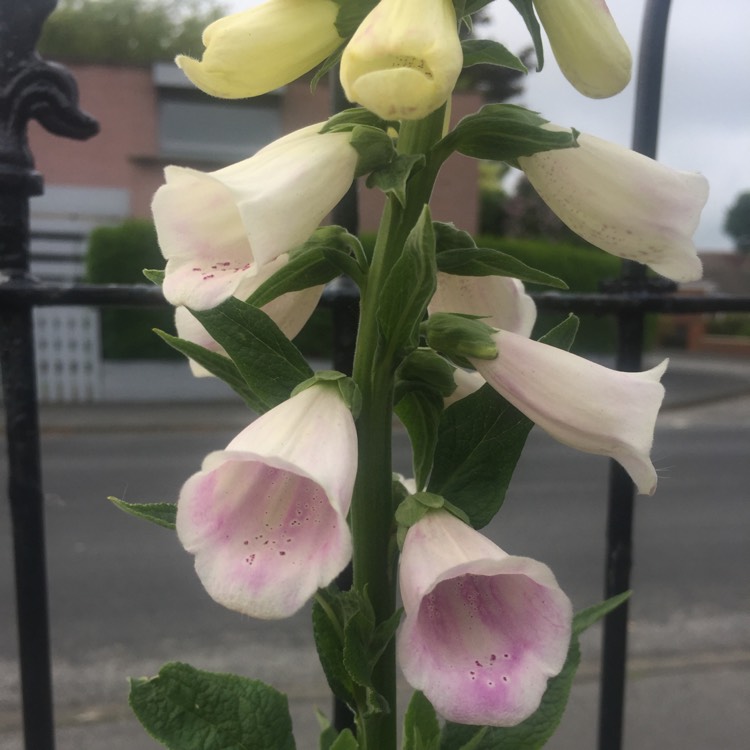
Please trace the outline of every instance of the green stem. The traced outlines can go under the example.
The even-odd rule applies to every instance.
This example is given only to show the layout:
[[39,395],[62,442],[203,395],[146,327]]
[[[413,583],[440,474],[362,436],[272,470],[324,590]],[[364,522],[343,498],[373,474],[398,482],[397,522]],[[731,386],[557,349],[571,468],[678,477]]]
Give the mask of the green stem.
[[[362,407],[357,423],[359,464],[351,511],[351,523],[354,547],[353,560],[353,585],[357,591],[367,589],[378,624],[392,616],[396,607],[396,579],[389,559],[393,529],[391,445],[394,375],[397,362],[387,353],[392,349],[379,340],[377,312],[385,279],[401,253],[405,241],[430,195],[438,168],[426,168],[415,176],[408,187],[406,207],[402,208],[393,198],[389,199],[383,214],[365,289],[361,301],[360,324],[355,355],[353,376],[361,391]],[[374,668],[372,679],[374,687],[392,707],[390,713],[359,718],[359,743],[362,750],[397,750],[395,644],[393,640]],[[442,109],[422,121],[402,123],[398,149],[403,153],[426,153],[442,136],[444,114]]]

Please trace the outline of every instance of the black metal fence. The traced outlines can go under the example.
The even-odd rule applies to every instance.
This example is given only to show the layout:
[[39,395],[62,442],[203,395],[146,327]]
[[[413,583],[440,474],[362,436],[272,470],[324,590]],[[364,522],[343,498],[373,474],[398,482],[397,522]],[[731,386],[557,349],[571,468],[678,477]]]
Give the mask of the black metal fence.
[[[78,109],[76,84],[63,68],[40,60],[34,50],[43,22],[56,5],[56,0],[0,0],[0,259],[0,355],[8,448],[8,493],[12,526],[24,733],[26,750],[52,750],[55,744],[49,638],[39,417],[35,377],[32,310],[38,306],[65,305],[110,306],[155,306],[165,304],[158,288],[143,286],[59,284],[41,283],[30,275],[29,197],[42,193],[42,178],[35,170],[26,139],[27,122],[33,118],[54,134],[81,139],[95,135],[98,125]],[[681,314],[726,311],[750,311],[750,298],[724,295],[678,296],[669,287],[651,287],[639,265],[626,262],[622,277],[605,292],[594,294],[547,293],[534,296],[540,308],[615,316],[618,324],[617,368],[630,371],[642,369],[644,317],[647,313]],[[644,19],[635,116],[634,149],[652,157],[655,153],[661,93],[661,76],[669,0],[648,0]],[[623,605],[605,620],[601,670],[599,750],[620,750],[622,742],[628,611]],[[628,589],[632,562],[633,486],[627,474],[614,462],[610,472],[605,575],[607,598]],[[334,324],[334,368],[349,369],[356,329],[356,291],[343,281],[327,290],[322,303],[332,308]]]

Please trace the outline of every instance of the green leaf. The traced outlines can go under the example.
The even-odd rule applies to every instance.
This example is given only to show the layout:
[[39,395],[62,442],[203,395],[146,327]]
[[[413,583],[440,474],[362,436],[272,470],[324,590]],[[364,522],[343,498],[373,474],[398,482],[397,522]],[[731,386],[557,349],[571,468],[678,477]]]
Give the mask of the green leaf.
[[463,57],[463,67],[469,67],[479,64],[487,64],[500,66],[520,71],[526,73],[527,69],[521,60],[503,45],[493,40],[485,39],[468,39],[462,41]]
[[395,412],[407,430],[412,447],[413,465],[417,489],[420,490],[425,486],[431,470],[437,439],[437,430],[443,409],[443,399],[441,395],[429,387],[419,389],[415,388],[404,395],[395,406]]
[[175,503],[131,503],[124,501],[112,496],[107,499],[121,510],[136,517],[144,519],[162,527],[174,530],[175,526],[176,511],[177,507]]
[[627,591],[614,596],[598,604],[576,613],[573,622],[573,634],[579,635],[609,613],[627,601],[633,592]]
[[342,44],[320,64],[312,78],[310,85],[310,90],[312,94],[314,94],[321,79],[335,67],[339,62],[343,54],[346,44]]
[[440,727],[434,707],[421,691],[415,691],[410,700],[404,719],[402,750],[438,750],[440,738]]
[[[476,392],[450,405],[443,413],[438,430],[438,441],[435,449],[433,469],[427,489],[441,495],[468,515],[474,528],[480,528],[488,523],[502,506],[516,464],[533,424],[529,419],[486,384]],[[544,343],[566,349],[572,345],[578,325],[578,318],[570,316],[540,339]]]
[[313,634],[320,662],[330,688],[334,695],[351,708],[356,709],[356,700],[353,681],[346,669],[343,662],[343,625],[340,621],[340,614],[335,611],[337,607],[334,594],[326,589],[318,592],[312,605],[312,616]]
[[531,36],[534,45],[537,62],[537,71],[541,71],[544,64],[544,48],[542,38],[540,25],[534,12],[533,0],[510,0],[524,21]]
[[[475,750],[538,750],[543,747],[558,727],[566,706],[575,673],[580,663],[580,647],[575,637],[570,646],[565,664],[560,674],[550,680],[539,708],[532,716],[514,727],[500,728],[485,728],[448,722],[444,725],[440,746],[441,750],[453,750],[467,746]],[[471,744],[480,732],[484,732],[484,736],[480,738],[478,744]]]
[[579,318],[571,313],[566,319],[551,329],[539,339],[540,342],[562,349],[569,350],[573,345],[579,325]]
[[424,154],[400,154],[387,165],[375,171],[367,178],[366,185],[370,188],[377,188],[387,194],[393,195],[402,207],[406,205],[406,184],[413,172],[424,165],[425,159]]
[[354,244],[360,241],[340,226],[327,226],[317,229],[307,241],[289,254],[289,260],[268,279],[259,286],[248,299],[248,303],[256,307],[262,307],[283,294],[327,283],[341,273],[341,265],[337,260],[337,256],[351,260],[350,253]]
[[175,349],[205,368],[214,375],[225,382],[239,395],[252,410],[261,413],[266,410],[264,402],[258,398],[246,382],[233,362],[228,358],[216,352],[211,351],[197,344],[171,335],[158,329],[153,330],[167,343]]
[[542,284],[567,290],[567,284],[561,280],[540,270],[532,268],[513,256],[492,248],[478,248],[472,236],[468,233],[455,227],[452,223],[433,222],[436,238],[436,258],[438,270],[445,273],[468,276],[500,275],[518,278],[523,281]]
[[498,250],[489,248],[479,248],[474,246],[440,252],[436,257],[438,270],[444,273],[463,276],[480,276],[497,275],[516,278],[528,283],[533,283],[545,285],[560,289],[567,289],[568,285],[559,278],[527,265],[513,256]]
[[270,409],[287,399],[292,391],[299,383],[313,375],[312,370],[302,355],[265,313],[255,307],[234,298],[230,298],[217,307],[207,311],[194,311],[194,315],[201,322],[213,339],[222,346],[234,362],[243,378],[265,409]]
[[144,269],[143,274],[147,279],[156,285],[161,286],[163,283],[165,276],[165,271],[162,269]]
[[343,38],[346,39],[352,36],[366,16],[377,4],[378,0],[334,0],[340,7],[335,23],[338,34]]
[[550,130],[543,127],[548,121],[536,113],[517,105],[507,104],[488,104],[475,113],[462,119],[457,125],[435,148],[436,152],[455,151],[474,158],[509,162],[514,164],[518,157],[529,156],[539,152],[576,146],[576,132]]
[[261,682],[234,675],[205,672],[181,663],[169,663],[164,666],[156,677],[131,681],[129,703],[136,716],[149,733],[171,750],[294,750],[295,746],[286,696]]
[[425,312],[436,287],[435,238],[428,206],[425,205],[420,218],[409,234],[401,254],[392,267],[382,287],[380,303],[376,314],[381,333],[387,342],[391,355],[400,348],[411,349],[416,348],[418,324]]
[[498,394],[487,384],[476,392],[450,405],[443,413],[439,426],[432,473],[428,486],[429,491],[442,495],[468,515],[474,528],[481,528],[493,518],[502,504],[515,467],[533,423]]

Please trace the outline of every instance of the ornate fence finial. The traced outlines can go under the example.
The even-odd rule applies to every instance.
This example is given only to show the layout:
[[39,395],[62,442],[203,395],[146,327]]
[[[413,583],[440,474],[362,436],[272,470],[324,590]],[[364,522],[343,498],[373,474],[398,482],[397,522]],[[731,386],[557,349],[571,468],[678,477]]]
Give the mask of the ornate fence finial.
[[0,189],[18,190],[24,184],[26,195],[41,193],[41,177],[33,171],[34,162],[27,143],[27,123],[34,118],[48,131],[68,138],[85,139],[98,133],[98,123],[78,108],[78,91],[74,79],[64,67],[42,60],[35,50],[44,21],[56,6],[58,0],[0,0]]

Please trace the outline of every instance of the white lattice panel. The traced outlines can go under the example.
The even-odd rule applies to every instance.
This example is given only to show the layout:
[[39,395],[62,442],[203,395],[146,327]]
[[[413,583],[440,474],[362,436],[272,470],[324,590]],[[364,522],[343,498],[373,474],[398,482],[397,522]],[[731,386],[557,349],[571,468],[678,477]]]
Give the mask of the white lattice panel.
[[34,309],[36,365],[39,400],[44,403],[78,403],[99,400],[101,393],[101,364],[99,337],[99,318],[96,310],[83,307],[51,307]]

